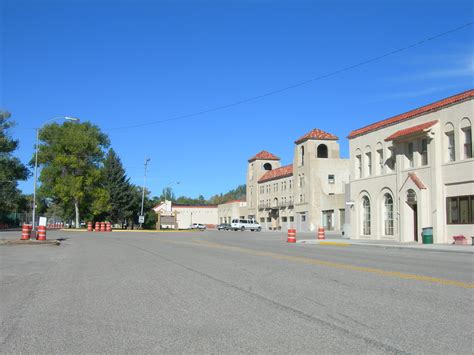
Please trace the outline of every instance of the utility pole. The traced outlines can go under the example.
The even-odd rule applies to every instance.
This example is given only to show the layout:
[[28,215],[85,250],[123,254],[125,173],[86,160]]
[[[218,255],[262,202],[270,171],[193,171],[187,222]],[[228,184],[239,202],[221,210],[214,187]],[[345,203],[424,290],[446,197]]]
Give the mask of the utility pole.
[[143,216],[144,210],[144,204],[145,190],[146,180],[147,166],[150,160],[150,158],[146,158],[145,160],[144,167],[144,181],[142,191],[141,211],[139,218],[139,223],[140,229],[142,229],[142,225],[144,222],[144,214]]

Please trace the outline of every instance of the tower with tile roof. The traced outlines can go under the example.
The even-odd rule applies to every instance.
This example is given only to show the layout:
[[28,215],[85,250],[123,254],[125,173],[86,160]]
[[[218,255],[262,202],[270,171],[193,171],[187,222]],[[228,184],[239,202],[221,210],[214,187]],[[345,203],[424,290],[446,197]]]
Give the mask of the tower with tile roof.
[[280,167],[281,166],[279,157],[267,151],[263,150],[248,160],[247,177],[246,181],[247,187],[247,191],[246,195],[248,212],[249,217],[257,218],[259,197],[258,180],[266,173]]
[[328,229],[340,229],[343,225],[345,204],[344,197],[345,185],[349,183],[349,160],[340,158],[340,149],[337,136],[319,129],[313,129],[295,141],[293,165],[293,170],[295,185],[294,193],[295,205],[295,227],[300,230],[306,230],[313,231],[320,227]]

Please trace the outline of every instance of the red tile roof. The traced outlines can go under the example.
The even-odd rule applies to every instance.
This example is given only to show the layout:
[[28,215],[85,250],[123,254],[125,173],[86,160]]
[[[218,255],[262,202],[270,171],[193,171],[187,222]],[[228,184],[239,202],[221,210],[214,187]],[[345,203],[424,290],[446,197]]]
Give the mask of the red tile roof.
[[258,181],[258,183],[262,183],[282,178],[288,177],[293,175],[293,164],[285,166],[266,172]]
[[421,180],[416,174],[417,173],[408,173],[409,178],[411,179],[420,190],[423,189],[427,189],[423,182]]
[[354,130],[349,134],[348,138],[351,139],[359,136],[382,128],[388,126],[393,125],[400,122],[411,119],[420,115],[439,110],[455,103],[469,99],[474,97],[474,89],[472,89],[467,91],[418,108],[396,116],[374,123],[362,128]]
[[251,162],[257,160],[280,160],[280,158],[264,150],[263,150],[257,154],[253,157],[248,160],[248,162]]
[[398,139],[404,137],[414,135],[414,134],[422,132],[430,128],[435,125],[438,121],[439,120],[434,120],[432,121],[426,122],[421,124],[406,128],[398,131],[389,136],[390,137],[385,138],[385,141],[390,141]]
[[299,138],[295,141],[295,144],[298,144],[310,139],[325,140],[338,140],[338,137],[332,134],[331,134],[319,129],[314,129],[310,131],[310,132]]

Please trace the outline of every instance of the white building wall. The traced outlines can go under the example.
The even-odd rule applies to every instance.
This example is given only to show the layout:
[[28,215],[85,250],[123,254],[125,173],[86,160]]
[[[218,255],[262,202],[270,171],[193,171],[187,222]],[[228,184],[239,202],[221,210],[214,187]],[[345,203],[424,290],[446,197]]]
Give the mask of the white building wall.
[[[377,130],[354,138],[350,140],[351,200],[355,203],[351,210],[351,239],[391,239],[402,242],[413,242],[415,237],[415,226],[413,209],[407,204],[407,191],[411,189],[416,192],[418,213],[417,224],[418,242],[421,242],[421,232],[423,227],[434,227],[434,243],[447,243],[452,241],[452,236],[462,234],[466,236],[472,235],[473,225],[447,225],[446,206],[446,198],[451,196],[474,195],[474,159],[463,157],[464,148],[462,126],[466,121],[466,117],[472,124],[473,103],[472,99],[389,126]],[[431,127],[429,133],[405,139],[407,141],[385,142],[385,138],[400,130],[438,119],[438,124]],[[384,235],[383,197],[384,193],[391,193],[394,201],[394,235]],[[362,233],[362,196],[367,196],[371,203],[371,232],[368,236]],[[454,126],[456,161],[447,162],[447,141],[444,129],[448,123]],[[428,139],[428,163],[425,167],[421,165],[420,143],[422,138]],[[413,155],[414,167],[409,167],[408,145],[411,141],[414,145],[415,150]],[[415,173],[426,187],[421,189],[409,178],[409,173]],[[380,147],[384,153],[384,164],[381,172],[378,166],[377,151]],[[390,163],[387,159],[393,150],[396,158],[395,168],[390,170]],[[367,151],[372,153],[372,173],[368,174]],[[358,156],[362,157],[362,176],[358,177]]]
[[204,224],[208,226],[213,226],[218,224],[218,210],[217,206],[213,207],[195,206],[184,207],[180,206],[173,206],[173,210],[176,214],[177,224],[179,229],[185,229],[190,227],[194,223],[199,223]]

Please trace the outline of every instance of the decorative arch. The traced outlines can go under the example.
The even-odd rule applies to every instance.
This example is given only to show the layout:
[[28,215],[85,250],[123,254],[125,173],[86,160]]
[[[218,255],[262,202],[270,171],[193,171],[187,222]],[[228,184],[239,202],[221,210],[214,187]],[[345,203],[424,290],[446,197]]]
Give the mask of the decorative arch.
[[326,144],[319,144],[317,148],[317,158],[328,158],[328,148]]

